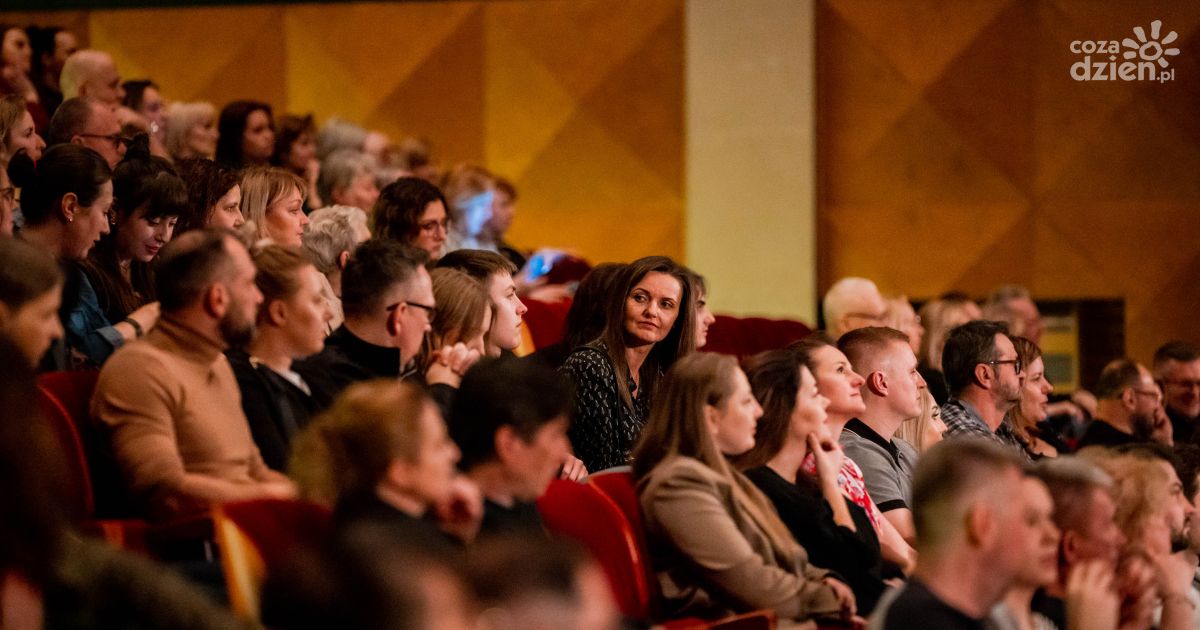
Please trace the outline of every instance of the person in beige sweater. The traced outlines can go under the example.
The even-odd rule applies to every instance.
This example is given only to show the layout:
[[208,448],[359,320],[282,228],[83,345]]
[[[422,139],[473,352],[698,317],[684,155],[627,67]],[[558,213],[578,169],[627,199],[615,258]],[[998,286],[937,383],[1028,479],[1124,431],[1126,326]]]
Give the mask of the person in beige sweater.
[[773,609],[784,628],[821,618],[849,619],[855,612],[855,599],[849,587],[825,571],[809,565],[805,550],[797,544],[766,498],[750,481],[726,463],[725,456],[739,454],[753,448],[756,422],[762,413],[745,376],[731,357],[704,353],[683,357],[668,371],[634,455],[633,474],[637,482],[651,553],[667,615],[711,618],[760,609]]
[[262,296],[255,284],[255,268],[245,247],[226,231],[200,230],[182,235],[164,249],[158,268],[158,289],[162,310],[160,321],[145,337],[121,348],[102,368],[91,404],[92,415],[109,433],[114,453],[135,503],[152,519],[166,519],[205,509],[216,503],[254,498],[295,496],[295,486],[281,473],[268,469],[254,443],[241,405],[238,385],[223,350],[230,345],[240,345],[249,339]]

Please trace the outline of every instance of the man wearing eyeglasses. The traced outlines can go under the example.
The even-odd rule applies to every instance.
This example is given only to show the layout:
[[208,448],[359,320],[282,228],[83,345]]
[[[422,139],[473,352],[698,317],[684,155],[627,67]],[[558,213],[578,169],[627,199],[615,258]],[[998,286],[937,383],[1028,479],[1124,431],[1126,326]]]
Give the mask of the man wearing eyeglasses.
[[1200,351],[1194,346],[1182,341],[1172,341],[1159,348],[1155,353],[1153,367],[1155,379],[1162,387],[1166,412],[1172,424],[1175,443],[1196,441],[1197,431],[1200,427]]
[[1162,394],[1148,370],[1132,359],[1122,358],[1110,362],[1102,371],[1092,391],[1098,399],[1096,414],[1080,441],[1078,447],[1097,446],[1113,447],[1138,442],[1150,441],[1155,428],[1155,422],[1162,403]]
[[104,158],[111,168],[115,168],[126,153],[126,146],[129,140],[121,135],[121,127],[115,108],[98,101],[82,98],[71,98],[63,102],[51,120],[47,135],[48,145],[71,143],[79,144],[95,150]]
[[1002,322],[978,320],[954,328],[949,334],[943,352],[942,365],[951,397],[941,408],[941,416],[947,427],[946,439],[962,436],[982,437],[1013,446],[1023,457],[1028,458],[1010,427],[1005,421],[1006,414],[1019,403],[1024,375],[1023,366],[1007,333],[1007,328]]

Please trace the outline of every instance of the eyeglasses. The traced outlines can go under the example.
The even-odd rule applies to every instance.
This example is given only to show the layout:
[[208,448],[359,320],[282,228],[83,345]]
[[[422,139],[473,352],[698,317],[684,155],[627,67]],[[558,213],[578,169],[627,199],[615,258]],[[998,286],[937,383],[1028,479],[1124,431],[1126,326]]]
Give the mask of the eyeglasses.
[[1013,359],[1011,360],[995,360],[983,362],[983,364],[990,365],[998,365],[1011,364],[1013,365],[1015,374],[1020,375],[1023,371],[1023,362],[1019,359]]
[[388,306],[386,310],[390,312],[395,310],[402,304],[422,310],[427,314],[428,321],[432,322],[436,314],[436,307],[405,300]]
[[119,134],[102,135],[100,134],[89,134],[81,133],[76,135],[80,137],[93,138],[110,141],[114,149],[119,150],[122,145],[129,145],[133,140]]
[[423,232],[434,232],[439,228],[444,231],[448,229],[448,219],[444,218],[440,220],[427,221],[418,225],[419,230]]

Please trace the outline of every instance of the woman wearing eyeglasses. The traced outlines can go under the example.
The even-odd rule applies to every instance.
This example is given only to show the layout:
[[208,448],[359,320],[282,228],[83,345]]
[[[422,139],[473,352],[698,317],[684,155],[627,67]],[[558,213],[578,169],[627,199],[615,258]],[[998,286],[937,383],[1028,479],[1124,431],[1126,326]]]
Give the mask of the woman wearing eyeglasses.
[[440,189],[423,179],[415,177],[403,177],[385,187],[381,192],[371,211],[372,232],[376,237],[394,240],[422,249],[429,254],[431,264],[445,255],[448,226],[447,204]]
[[[112,173],[103,157],[91,149],[73,143],[53,146],[45,152],[35,168],[33,160],[23,151],[18,152],[8,165],[8,173],[14,185],[21,188],[24,224],[17,236],[45,251],[68,266],[60,312],[65,328],[70,329],[67,315],[89,302],[98,322],[104,319],[96,303],[95,292],[86,276],[74,263],[83,260],[99,238],[109,232],[109,215],[113,201]],[[72,336],[65,344],[56,344],[43,366],[49,369],[63,369],[89,360],[88,347],[105,356],[116,346],[138,335],[132,324],[124,323],[93,329],[87,340]],[[78,355],[83,361],[68,361],[71,355]],[[79,352],[67,353],[68,348]]]
[[332,392],[323,378],[307,376],[293,367],[293,361],[320,352],[324,345],[327,323],[332,315],[322,295],[321,274],[299,248],[268,244],[255,250],[253,258],[257,272],[255,281],[264,298],[257,315],[255,338],[243,349],[232,349],[227,354],[241,390],[242,402],[254,439],[267,465],[274,470],[285,470],[293,436],[306,425],[311,417],[332,402]]

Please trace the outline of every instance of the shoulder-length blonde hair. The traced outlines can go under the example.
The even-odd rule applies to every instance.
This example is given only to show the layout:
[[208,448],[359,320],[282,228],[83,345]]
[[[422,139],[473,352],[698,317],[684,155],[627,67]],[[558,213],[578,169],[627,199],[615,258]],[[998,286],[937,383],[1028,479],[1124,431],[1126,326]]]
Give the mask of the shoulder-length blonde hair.
[[761,525],[776,548],[790,556],[798,552],[798,546],[768,500],[745,476],[733,469],[718,448],[706,421],[706,407],[722,407],[733,393],[735,374],[739,369],[733,357],[712,353],[694,353],[678,360],[666,374],[655,397],[648,421],[633,451],[632,473],[637,481],[645,478],[659,464],[677,457],[693,458],[729,479],[735,500]]
[[168,153],[173,159],[200,158],[212,159],[215,155],[199,155],[192,152],[187,145],[187,138],[190,131],[194,126],[208,120],[209,124],[215,127],[216,121],[216,109],[211,103],[203,102],[177,102],[171,104],[167,110],[167,120],[164,144]]
[[920,395],[922,410],[920,414],[900,424],[900,428],[896,431],[895,436],[904,440],[916,448],[919,453],[924,451],[933,445],[927,439],[929,432],[928,428],[933,421],[933,399],[928,389],[922,389]]
[[302,178],[287,170],[275,167],[251,167],[244,171],[241,181],[241,208],[246,221],[254,225],[256,240],[266,238],[265,214],[268,207],[294,189],[300,193],[302,200],[306,197],[307,185]]
[[431,331],[427,338],[429,350],[465,341],[479,334],[483,327],[483,317],[488,308],[490,300],[485,288],[479,281],[461,270],[450,268],[435,268],[430,272],[435,300],[436,308],[431,324]]
[[331,506],[347,500],[358,500],[372,496],[394,460],[417,461],[423,436],[421,418],[434,404],[421,387],[392,379],[377,379],[352,385],[339,395],[331,407],[311,422],[295,439],[289,467],[290,474],[305,498]]

